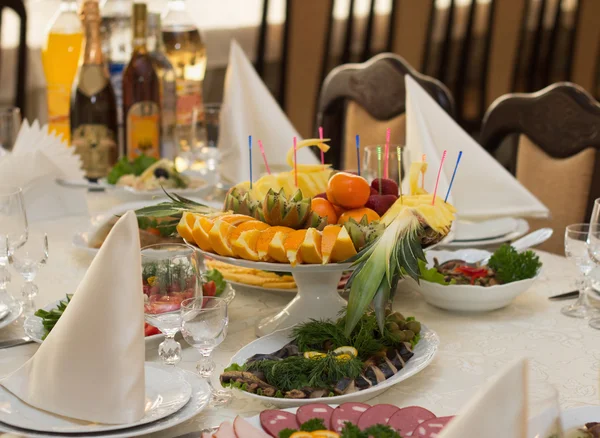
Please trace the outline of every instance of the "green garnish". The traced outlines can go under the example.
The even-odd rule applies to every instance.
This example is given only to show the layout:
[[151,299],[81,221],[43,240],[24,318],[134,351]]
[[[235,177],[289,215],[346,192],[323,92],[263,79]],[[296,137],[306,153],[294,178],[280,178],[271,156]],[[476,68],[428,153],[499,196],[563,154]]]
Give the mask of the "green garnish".
[[234,363],[228,367],[224,369],[224,372],[235,371],[245,371],[245,367],[237,364],[238,363]]
[[542,264],[536,254],[531,250],[519,253],[511,245],[505,244],[498,248],[491,257],[488,263],[488,267],[494,270],[500,283],[504,284],[531,278],[536,276]]
[[157,159],[143,154],[131,161],[126,157],[122,157],[112,168],[107,177],[107,183],[115,185],[122,176],[130,174],[137,176],[141,175],[145,170],[158,161]]
[[314,418],[307,421],[300,426],[300,431],[311,432],[319,430],[326,430],[327,428],[324,423],[323,419],[318,418]]
[[420,278],[426,281],[443,285],[451,285],[457,282],[453,279],[449,282],[445,280],[445,276],[436,269],[438,268],[433,267],[428,269],[425,261],[419,260]]
[[348,422],[346,422],[340,434],[340,438],[365,438],[365,436],[361,430],[357,426],[352,423]]
[[167,220],[161,220],[160,223],[157,219],[149,217],[138,217],[138,225],[141,230],[157,229],[160,233],[161,237],[168,237],[172,236],[176,234],[176,227],[179,222],[179,219]]
[[58,303],[57,307],[48,311],[43,309],[39,309],[33,314],[42,319],[42,323],[44,328],[44,334],[41,339],[45,340],[48,335],[54,327],[66,309],[68,304],[71,300],[73,296],[72,294],[66,294],[66,300],[62,300]]
[[214,281],[216,286],[216,296],[219,296],[225,289],[227,284],[221,272],[216,269],[210,269],[203,274],[206,282]]
[[297,432],[297,430],[288,428],[285,428],[279,432],[279,438],[289,438],[293,433]]
[[363,432],[365,438],[369,437],[380,438],[401,438],[401,436],[393,429],[390,426],[379,424],[367,428]]

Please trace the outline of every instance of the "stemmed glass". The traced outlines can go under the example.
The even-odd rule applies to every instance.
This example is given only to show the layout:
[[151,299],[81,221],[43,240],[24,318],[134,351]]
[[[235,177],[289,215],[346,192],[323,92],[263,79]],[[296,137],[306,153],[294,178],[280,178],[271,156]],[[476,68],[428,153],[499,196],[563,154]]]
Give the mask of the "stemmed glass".
[[[590,226],[587,241],[588,253],[597,270],[600,266],[600,198],[595,200],[593,211],[590,220]],[[600,329],[600,317],[596,317],[589,320],[589,325],[593,328]]]
[[180,307],[182,302],[187,299],[202,296],[202,291],[199,285],[199,273],[197,256],[194,250],[184,244],[159,244],[143,248],[141,252],[143,272],[143,288],[145,296],[145,319],[147,323],[157,328],[165,335],[165,339],[159,346],[158,353],[165,365],[176,365],[181,359],[181,346],[174,338],[181,327],[181,318]]
[[[45,265],[49,257],[48,238],[45,233],[42,240],[29,238],[28,242],[19,248],[9,251],[9,260],[17,272],[19,272],[25,281],[21,291],[22,295],[24,314],[26,316],[34,313],[36,307],[34,300],[40,290],[34,282],[40,268]],[[6,247],[10,247],[7,236]]]
[[24,245],[28,238],[28,225],[23,196],[21,188],[8,186],[0,186],[0,232],[2,236],[0,239],[0,301],[5,300],[9,298],[6,290],[11,278],[8,268],[7,269],[9,253]]
[[594,267],[594,263],[588,252],[587,242],[590,229],[590,224],[573,224],[566,227],[564,242],[565,252],[566,257],[578,267],[580,271],[580,275],[577,281],[577,287],[580,292],[578,300],[573,304],[565,306],[560,310],[563,314],[571,317],[584,318],[597,314],[597,310],[590,306],[588,301],[591,284],[589,276]]
[[216,406],[227,404],[231,399],[232,395],[230,390],[216,389],[210,380],[216,365],[211,357],[213,350],[226,338],[228,323],[228,305],[224,299],[217,297],[186,299],[181,305],[182,325],[181,330],[185,341],[199,352],[201,357],[197,365],[197,371],[202,378],[206,379],[211,389],[211,403]]

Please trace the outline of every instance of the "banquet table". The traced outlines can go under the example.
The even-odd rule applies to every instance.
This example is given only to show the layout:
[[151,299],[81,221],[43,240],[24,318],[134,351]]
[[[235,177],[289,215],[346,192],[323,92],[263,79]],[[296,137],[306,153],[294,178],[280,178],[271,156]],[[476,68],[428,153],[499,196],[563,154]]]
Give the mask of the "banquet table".
[[[399,406],[420,405],[439,415],[455,414],[478,389],[505,365],[518,357],[526,356],[531,359],[532,377],[553,383],[559,391],[561,407],[566,408],[598,403],[600,332],[589,327],[586,321],[562,316],[559,310],[565,302],[550,302],[547,297],[573,289],[576,270],[564,257],[538,252],[544,265],[542,274],[534,286],[506,308],[489,313],[463,314],[445,311],[424,303],[412,281],[401,282],[393,307],[407,316],[412,315],[438,333],[441,340],[440,348],[434,360],[425,370],[372,399],[369,403],[391,403]],[[50,259],[38,276],[39,294],[35,304],[40,307],[74,291],[92,260],[92,256],[72,246],[73,232],[87,230],[90,218],[81,216],[30,224],[31,233],[45,232],[49,235]],[[236,296],[230,307],[230,325],[227,337],[214,353],[218,373],[241,347],[255,339],[254,328],[258,320],[275,312],[294,298],[290,293],[263,292],[237,287]],[[236,393],[228,407],[208,408],[187,423],[149,436],[172,437],[216,425],[237,415],[254,416],[267,406]],[[9,374],[32,356],[38,348],[37,343],[0,350],[0,377]],[[199,354],[181,340],[184,350],[180,368],[193,371]],[[106,194],[89,194],[92,215],[97,213],[112,203]],[[22,335],[21,320],[0,331],[0,341]],[[160,362],[157,353],[159,340],[146,343],[146,357],[148,361]],[[10,292],[18,296],[21,282],[14,271]]]

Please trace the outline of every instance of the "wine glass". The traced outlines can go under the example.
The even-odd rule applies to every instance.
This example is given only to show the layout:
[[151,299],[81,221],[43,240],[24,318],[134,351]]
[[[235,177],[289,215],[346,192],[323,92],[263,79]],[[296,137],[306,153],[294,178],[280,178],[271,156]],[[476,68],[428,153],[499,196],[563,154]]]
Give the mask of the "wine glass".
[[[34,313],[36,308],[34,300],[40,290],[34,282],[40,268],[46,264],[49,256],[48,242],[48,238],[45,233],[42,239],[33,239],[30,237],[24,245],[9,252],[9,260],[17,272],[20,273],[25,281],[21,291],[23,304],[24,314],[26,316]],[[10,247],[7,237],[6,247]]]
[[21,113],[19,108],[13,107],[2,107],[0,110],[0,156],[4,154],[6,150],[10,152],[13,148],[21,125]]
[[562,438],[564,434],[560,413],[561,413],[558,396],[558,392],[554,386],[546,381],[528,381],[527,398],[528,428],[527,438]]
[[564,240],[565,254],[567,258],[579,268],[580,272],[577,281],[577,287],[580,293],[577,301],[573,304],[565,306],[561,309],[561,313],[568,316],[578,318],[585,318],[597,313],[596,309],[589,305],[588,298],[591,287],[589,275],[592,271],[594,267],[594,263],[588,252],[587,242],[590,229],[590,224],[573,224],[566,227]]
[[197,371],[202,378],[206,379],[211,389],[211,403],[216,406],[228,404],[231,399],[232,395],[230,390],[216,389],[211,382],[211,377],[216,365],[211,357],[213,350],[226,338],[228,323],[228,303],[222,298],[214,297],[186,299],[181,305],[182,325],[181,331],[185,341],[199,352],[201,357],[197,365]]
[[[587,242],[588,253],[595,266],[595,272],[597,272],[600,265],[600,198],[595,200],[593,211],[590,220],[590,224]],[[597,317],[590,319],[589,324],[592,328],[600,329],[600,317]]]
[[[369,181],[379,178],[379,174],[384,179],[385,161],[385,145],[372,145],[364,147],[364,156],[361,164],[362,176]],[[399,179],[398,152],[398,148],[401,148],[401,168],[402,176],[404,177],[410,164],[408,161],[408,152],[402,145],[392,144],[389,146],[388,167],[388,178],[398,183]]]
[[159,346],[158,353],[165,365],[176,365],[181,359],[181,346],[174,338],[181,327],[181,318],[180,307],[182,302],[188,298],[201,297],[202,293],[199,283],[199,266],[195,251],[184,244],[158,244],[143,248],[141,252],[143,272],[143,288],[145,296],[145,302],[144,309],[146,322],[159,330],[165,335],[165,339]]
[[7,267],[9,254],[16,249],[24,245],[28,238],[28,225],[23,196],[21,188],[9,186],[0,186],[0,232],[3,237],[0,240],[0,300],[5,299],[7,294],[6,290],[11,279],[10,273]]

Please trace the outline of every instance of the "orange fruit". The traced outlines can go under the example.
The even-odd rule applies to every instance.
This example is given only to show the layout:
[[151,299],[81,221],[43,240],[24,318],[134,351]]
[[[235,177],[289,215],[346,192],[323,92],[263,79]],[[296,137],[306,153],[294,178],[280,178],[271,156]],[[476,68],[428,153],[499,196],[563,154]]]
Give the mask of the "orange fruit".
[[258,251],[256,251],[256,247],[261,231],[255,229],[242,231],[235,240],[230,237],[231,247],[234,255],[247,260],[259,261]]
[[327,225],[322,232],[322,239],[321,248],[323,264],[329,263],[330,257],[337,239],[338,235],[343,227],[339,225]]
[[354,244],[346,228],[342,226],[340,231],[337,237],[331,252],[331,262],[340,262],[344,261],[357,254]]
[[241,233],[245,231],[252,230],[262,231],[270,227],[269,225],[261,221],[255,220],[251,220],[242,223],[238,225],[232,232],[229,237],[230,239],[230,244],[237,240]]
[[[347,210],[342,207],[338,206],[334,204],[331,204],[338,218]],[[337,224],[337,221],[336,222]]]
[[301,230],[296,230],[289,233],[284,243],[288,260],[293,267],[298,263],[302,263],[300,248],[305,239],[307,231],[305,228]]
[[367,202],[371,192],[369,183],[361,176],[343,172],[338,172],[329,179],[326,192],[328,200],[333,204],[349,209],[353,209],[363,207]]
[[256,219],[250,216],[239,214],[227,214],[220,216],[218,219],[230,224],[234,225],[238,225],[245,222],[250,221],[255,221]]
[[229,236],[235,228],[235,226],[220,219],[217,219],[208,234],[210,244],[215,252],[220,255],[230,257],[234,255],[229,240]]
[[310,264],[321,264],[323,260],[322,257],[321,247],[322,237],[320,232],[315,228],[310,228],[306,231],[304,240],[301,245],[300,250],[302,262]]
[[181,237],[189,243],[194,243],[193,233],[193,229],[197,219],[196,215],[190,212],[184,212],[180,221],[176,227],[177,231]]
[[323,218],[326,217],[328,224],[337,224],[338,215],[334,207],[327,199],[321,198],[313,198],[311,201],[311,210],[319,216]]
[[200,249],[207,252],[214,252],[211,244],[209,238],[208,234],[214,224],[214,220],[203,216],[199,216],[192,230],[193,240]]
[[380,220],[380,216],[373,210],[368,208],[357,208],[359,209],[349,210],[345,212],[340,216],[338,220],[338,224],[342,224],[352,218],[359,223],[366,214],[368,223],[376,220]]
[[290,229],[277,231],[269,243],[267,252],[268,256],[277,261],[281,263],[288,263],[287,254],[284,243],[289,233],[294,230]]
[[[265,261],[270,261],[271,259],[268,254],[269,246],[271,241],[274,237],[277,232],[281,231],[285,231],[290,232],[294,230],[288,227],[278,226],[273,226],[275,227],[270,227],[262,231],[257,242],[256,249],[260,260]],[[283,262],[287,263],[287,259]]]

